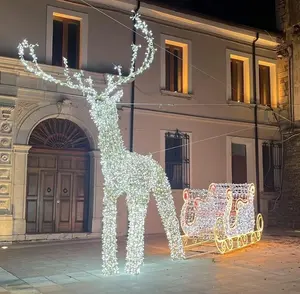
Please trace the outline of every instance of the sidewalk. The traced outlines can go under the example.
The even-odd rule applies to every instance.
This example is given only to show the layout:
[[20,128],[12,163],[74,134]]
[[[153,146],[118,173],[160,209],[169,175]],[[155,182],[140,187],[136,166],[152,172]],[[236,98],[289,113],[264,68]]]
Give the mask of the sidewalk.
[[[139,276],[130,276],[122,273],[113,277],[102,277],[101,272],[101,245],[99,240],[90,240],[44,243],[26,244],[15,244],[6,249],[0,249],[0,293],[18,293],[27,294],[48,293],[59,294],[80,293],[84,294],[101,293],[197,293],[205,294],[253,293],[300,293],[300,239],[291,237],[267,236],[260,242],[250,247],[225,255],[219,255],[213,246],[204,246],[187,253],[188,257],[193,257],[181,262],[173,262],[169,259],[167,244],[164,236],[152,236],[146,238],[146,254],[145,263]],[[120,241],[120,265],[124,267],[125,241]]]

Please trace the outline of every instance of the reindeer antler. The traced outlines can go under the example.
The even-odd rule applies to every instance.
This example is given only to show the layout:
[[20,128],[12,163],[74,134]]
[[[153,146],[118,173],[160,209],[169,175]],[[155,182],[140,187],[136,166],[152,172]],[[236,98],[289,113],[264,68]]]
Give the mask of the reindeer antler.
[[[38,64],[38,59],[35,53],[35,47],[38,47],[38,44],[29,44],[27,40],[25,40],[18,45],[18,53],[21,61],[28,71],[33,73],[38,76],[47,81],[81,91],[88,99],[100,100],[104,100],[110,96],[120,85],[125,84],[139,75],[147,69],[153,61],[156,49],[154,48],[152,32],[148,29],[148,25],[143,21],[141,21],[139,14],[135,14],[130,18],[135,21],[135,27],[137,30],[141,30],[147,43],[147,46],[145,54],[145,58],[141,66],[137,69],[135,69],[135,63],[138,55],[138,51],[141,47],[141,45],[132,44],[132,54],[130,70],[128,76],[122,76],[122,67],[119,65],[114,68],[118,72],[118,76],[111,75],[107,75],[107,88],[101,93],[99,93],[94,89],[92,77],[85,78],[82,70],[78,72],[74,73],[72,77],[70,75],[67,59],[63,57],[64,69],[64,73],[65,81],[56,78],[51,75],[44,72]],[[32,59],[32,65],[27,61],[25,60],[24,55],[25,49],[29,49],[29,54]],[[78,82],[74,84],[73,79]]]
[[136,30],[140,30],[144,36],[147,43],[147,46],[144,60],[141,66],[137,69],[135,69],[135,65],[138,54],[138,52],[142,45],[131,44],[132,50],[131,64],[130,68],[129,75],[125,77],[122,76],[122,65],[117,65],[114,69],[118,71],[118,76],[116,77],[112,75],[107,75],[108,86],[105,91],[104,95],[108,95],[113,92],[116,88],[122,84],[125,84],[139,75],[149,68],[154,59],[154,57],[156,50],[153,42],[154,38],[151,30],[148,29],[148,26],[145,21],[141,21],[140,14],[136,13],[129,18],[135,21],[134,26]]

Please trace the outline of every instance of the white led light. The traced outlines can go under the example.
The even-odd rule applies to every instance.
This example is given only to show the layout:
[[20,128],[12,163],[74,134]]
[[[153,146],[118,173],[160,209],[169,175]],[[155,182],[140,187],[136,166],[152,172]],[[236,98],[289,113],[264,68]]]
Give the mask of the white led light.
[[[87,99],[90,105],[90,114],[99,132],[99,146],[101,154],[101,163],[104,182],[103,217],[102,246],[103,274],[109,275],[118,273],[116,228],[117,206],[117,198],[126,194],[129,214],[129,227],[127,247],[126,265],[125,269],[127,273],[138,274],[144,258],[144,225],[150,193],[152,192],[157,202],[157,205],[168,240],[172,259],[184,259],[184,252],[180,234],[180,229],[172,196],[172,191],[166,175],[162,167],[150,156],[145,156],[126,150],[118,124],[118,117],[117,104],[123,95],[123,90],[118,87],[129,82],[149,68],[154,59],[155,49],[153,43],[153,36],[146,23],[140,19],[140,15],[136,14],[130,18],[135,20],[135,28],[142,32],[147,43],[144,60],[139,68],[135,69],[135,62],[141,45],[132,44],[132,54],[130,70],[128,76],[122,76],[122,66],[114,66],[118,76],[107,75],[107,86],[103,92],[99,93],[94,89],[91,77],[85,78],[83,72],[81,71],[70,76],[67,61],[64,57],[64,80],[60,80],[44,72],[38,64],[35,49],[36,45],[29,44],[25,39],[18,47],[20,59],[28,71],[47,81],[74,89],[80,90]],[[29,48],[29,53],[32,59],[32,63],[24,60],[24,50]]]
[[208,190],[185,189],[183,194],[184,202],[181,213],[181,226],[184,233],[183,239],[186,246],[189,239],[194,240],[194,243],[201,243],[207,241],[215,241],[218,248],[222,253],[254,243],[260,240],[263,227],[263,220],[260,213],[257,217],[257,229],[255,232],[255,215],[254,204],[255,188],[254,184],[211,184]]

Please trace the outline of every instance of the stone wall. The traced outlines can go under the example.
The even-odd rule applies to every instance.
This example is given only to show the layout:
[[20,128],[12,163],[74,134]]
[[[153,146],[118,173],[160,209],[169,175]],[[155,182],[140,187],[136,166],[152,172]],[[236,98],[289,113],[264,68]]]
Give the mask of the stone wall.
[[[295,124],[290,133],[286,136],[284,146],[283,184],[281,198],[279,193],[277,199],[269,202],[269,225],[273,225],[294,228],[300,228],[300,139],[299,128],[295,127],[300,123],[300,34],[296,35],[294,26],[300,23],[300,4],[299,0],[277,0],[277,18],[279,26],[283,31],[284,35],[284,42],[286,46],[291,46],[292,50],[292,93],[294,100],[294,114]],[[289,101],[289,83],[288,76],[283,73],[288,70],[288,58],[286,58],[286,63],[279,64],[279,94],[281,99]]]

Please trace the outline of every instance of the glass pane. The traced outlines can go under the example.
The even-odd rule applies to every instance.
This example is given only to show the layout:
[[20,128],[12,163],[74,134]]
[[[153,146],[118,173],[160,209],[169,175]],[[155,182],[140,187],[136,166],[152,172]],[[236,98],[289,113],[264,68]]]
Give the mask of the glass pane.
[[68,26],[68,51],[67,51],[69,67],[72,68],[78,68],[79,60],[79,35],[80,37],[79,30],[80,26],[78,21],[78,23],[69,23]]
[[271,100],[270,81],[270,68],[269,66],[259,65],[259,76],[260,96],[260,102],[262,105],[266,105],[271,106]]
[[247,183],[247,162],[246,145],[242,144],[238,144],[232,143],[232,183],[237,184]]
[[170,67],[170,59],[171,55],[170,54],[169,47],[166,46],[165,56],[165,60],[166,64],[165,64],[166,80],[166,90],[171,90],[170,79],[171,70]]
[[63,37],[63,22],[57,20],[53,20],[53,37],[52,56],[52,65],[59,66],[63,65],[62,64],[62,57]]
[[231,59],[231,90],[232,100],[235,101],[240,102],[244,102],[244,62],[241,60]]
[[269,144],[264,144],[263,147],[263,167],[264,187],[264,191],[266,192],[270,192],[274,191],[274,172],[273,157],[272,146]]

